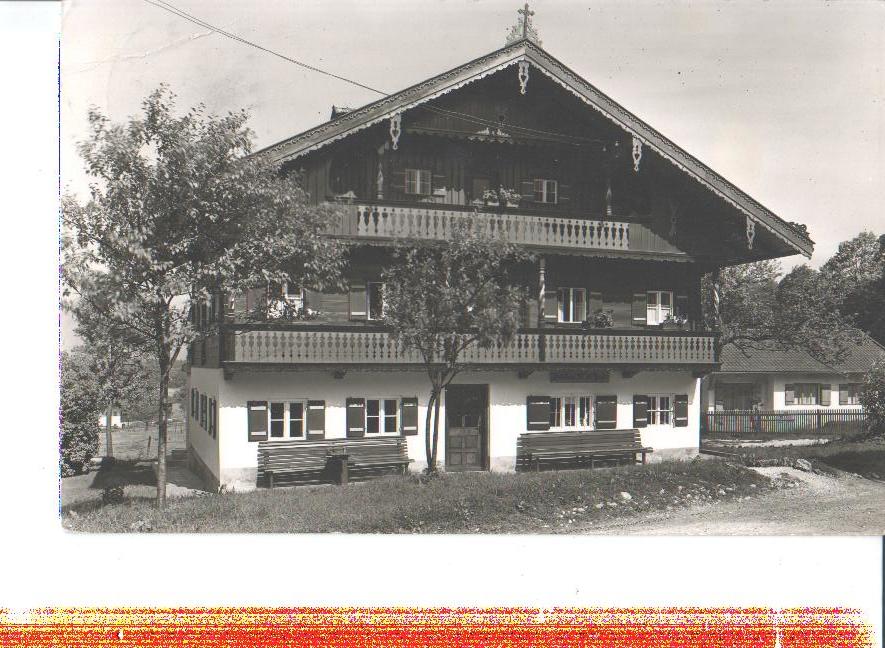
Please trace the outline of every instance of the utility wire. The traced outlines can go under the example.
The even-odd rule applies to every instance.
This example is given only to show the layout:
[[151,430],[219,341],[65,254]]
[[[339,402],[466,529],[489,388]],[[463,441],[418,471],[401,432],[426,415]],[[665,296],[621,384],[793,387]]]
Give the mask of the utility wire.
[[[335,74],[285,55],[239,36],[214,25],[177,7],[166,0],[143,0],[147,3],[209,30],[236,41],[277,57],[311,71],[331,77],[384,96],[391,94],[349,78]],[[586,143],[604,143],[600,140],[577,137],[573,135],[540,130],[511,124],[501,124],[475,116],[427,105],[422,105],[418,107],[441,115],[453,117],[484,126],[498,128],[503,127],[509,130],[517,130],[525,134],[530,134],[542,136],[551,136]]]

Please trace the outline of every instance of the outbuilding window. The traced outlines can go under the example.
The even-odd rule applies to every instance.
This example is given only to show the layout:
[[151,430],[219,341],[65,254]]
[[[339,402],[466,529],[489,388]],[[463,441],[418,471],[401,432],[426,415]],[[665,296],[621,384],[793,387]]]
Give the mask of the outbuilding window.
[[398,417],[399,404],[397,399],[366,399],[366,434],[399,434]]

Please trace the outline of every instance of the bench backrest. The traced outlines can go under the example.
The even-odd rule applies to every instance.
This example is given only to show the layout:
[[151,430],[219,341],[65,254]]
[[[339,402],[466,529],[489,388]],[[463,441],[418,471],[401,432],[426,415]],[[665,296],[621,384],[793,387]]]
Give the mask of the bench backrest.
[[364,460],[381,458],[408,459],[408,452],[406,439],[402,437],[380,437],[365,439],[334,439],[310,441],[293,439],[283,439],[258,443],[259,463],[267,470],[284,470],[288,468],[296,468],[307,464],[321,466],[325,464],[329,457],[339,454],[348,454],[349,463],[359,463],[360,459]]
[[520,435],[517,441],[517,454],[526,454],[543,450],[584,451],[596,449],[601,450],[627,448],[642,448],[641,434],[638,429],[621,429],[578,432],[531,432]]

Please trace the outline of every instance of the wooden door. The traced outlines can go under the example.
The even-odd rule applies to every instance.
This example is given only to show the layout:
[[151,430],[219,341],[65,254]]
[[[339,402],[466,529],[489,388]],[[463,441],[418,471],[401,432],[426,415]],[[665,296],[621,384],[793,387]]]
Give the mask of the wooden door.
[[483,385],[459,385],[446,388],[446,471],[484,470],[486,466],[487,397],[487,388]]

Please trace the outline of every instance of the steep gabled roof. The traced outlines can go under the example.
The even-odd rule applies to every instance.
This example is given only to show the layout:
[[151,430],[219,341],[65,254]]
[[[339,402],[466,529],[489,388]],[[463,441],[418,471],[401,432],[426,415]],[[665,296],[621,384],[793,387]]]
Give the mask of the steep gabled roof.
[[797,252],[810,258],[813,248],[813,241],[704,164],[627,110],[531,41],[521,40],[391,95],[385,97],[261,150],[256,154],[267,155],[280,162],[291,160],[390,118],[399,113],[429,101],[522,61],[528,61],[531,70],[540,72],[640,140],[644,146],[648,146],[782,240]]
[[885,349],[869,337],[864,336],[860,344],[849,346],[845,357],[840,362],[828,364],[815,359],[808,351],[784,347],[775,343],[758,344],[753,348],[739,349],[731,344],[725,345],[721,352],[721,367],[718,373],[773,373],[840,374],[863,373],[869,371],[875,361],[885,355]]

